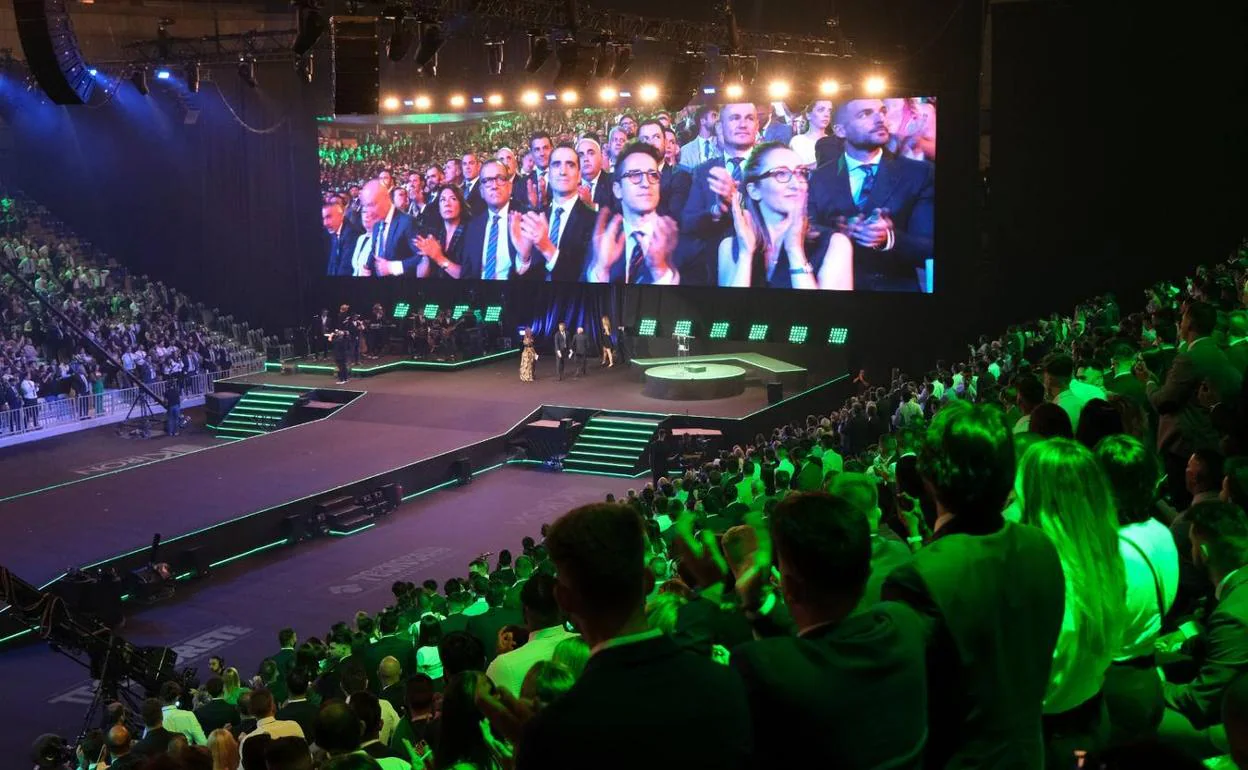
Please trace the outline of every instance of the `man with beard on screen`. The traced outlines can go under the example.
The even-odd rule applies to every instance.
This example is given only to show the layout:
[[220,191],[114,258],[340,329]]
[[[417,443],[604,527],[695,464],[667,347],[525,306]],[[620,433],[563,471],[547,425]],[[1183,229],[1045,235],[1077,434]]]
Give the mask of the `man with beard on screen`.
[[[832,135],[844,143],[844,152],[818,168],[810,180],[808,213],[814,224],[845,234],[854,244],[854,289],[859,290],[921,292],[921,276],[927,259],[933,256],[934,216],[934,168],[930,163],[887,155],[885,149],[890,139],[884,102],[879,99],[854,99],[840,104],[832,120]],[[828,145],[834,137],[826,137],[817,144]]]

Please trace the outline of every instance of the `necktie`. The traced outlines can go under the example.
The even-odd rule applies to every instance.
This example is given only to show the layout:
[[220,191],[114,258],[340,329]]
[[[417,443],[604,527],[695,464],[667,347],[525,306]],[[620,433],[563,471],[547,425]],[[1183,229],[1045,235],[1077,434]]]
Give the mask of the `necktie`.
[[864,174],[857,198],[855,200],[855,205],[861,209],[865,204],[872,190],[879,165],[871,164],[858,167]]
[[557,248],[559,243],[561,219],[563,214],[563,208],[555,208],[550,227],[549,237],[553,245]]
[[731,173],[734,180],[739,186],[742,181],[742,167],[743,159],[739,158],[729,158],[728,162],[731,168]]
[[490,220],[487,235],[487,239],[484,263],[483,279],[488,280],[494,279],[497,268],[498,230],[498,214],[495,213],[490,215]]
[[708,160],[713,156],[712,151],[712,145],[710,139],[704,139],[703,144],[702,161]]
[[374,249],[373,254],[374,258],[380,257],[384,252],[384,242],[385,238],[386,222],[379,222],[376,228],[374,238]]
[[648,272],[646,268],[643,248],[641,243],[642,235],[641,231],[633,231],[632,236],[634,241],[634,245],[630,255],[627,283],[648,283]]

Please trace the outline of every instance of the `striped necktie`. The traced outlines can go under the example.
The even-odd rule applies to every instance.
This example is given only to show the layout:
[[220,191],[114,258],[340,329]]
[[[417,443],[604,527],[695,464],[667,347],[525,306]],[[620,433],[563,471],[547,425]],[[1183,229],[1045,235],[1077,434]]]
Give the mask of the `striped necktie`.
[[634,242],[629,261],[627,282],[636,284],[639,283],[648,283],[648,273],[645,263],[644,251],[641,243],[642,233],[639,231],[633,231],[632,236]]
[[859,167],[863,174],[863,176],[858,195],[855,200],[855,205],[860,209],[865,205],[873,188],[878,168],[878,164],[867,164]]
[[561,207],[554,208],[550,227],[549,236],[553,245],[557,248],[559,244],[560,228],[563,211]]
[[490,216],[484,262],[484,269],[482,278],[486,280],[493,280],[497,271],[498,229],[497,223],[499,215],[493,212]]

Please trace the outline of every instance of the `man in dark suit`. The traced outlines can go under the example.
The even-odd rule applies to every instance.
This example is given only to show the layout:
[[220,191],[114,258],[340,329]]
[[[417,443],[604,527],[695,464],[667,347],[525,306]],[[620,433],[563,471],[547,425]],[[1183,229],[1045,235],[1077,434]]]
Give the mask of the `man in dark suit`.
[[288,695],[286,702],[278,709],[276,716],[277,720],[293,721],[300,725],[306,738],[311,742],[315,740],[313,728],[318,706],[307,699],[309,684],[307,676],[304,672],[296,668],[286,676],[286,684]]
[[665,131],[661,123],[656,120],[646,120],[639,125],[638,140],[656,148],[664,158],[659,167],[661,176],[659,213],[664,216],[679,217],[683,211],[685,204],[689,197],[693,178],[687,170],[668,164],[665,157],[666,143]]
[[922,292],[918,271],[925,269],[927,259],[933,256],[934,218],[934,168],[926,162],[887,156],[885,148],[890,138],[883,101],[876,99],[857,99],[844,102],[837,110],[832,126],[834,135],[844,141],[844,152],[836,161],[818,168],[810,180],[808,209],[811,220],[820,227],[845,234],[854,243],[854,289]]
[[549,163],[550,206],[538,212],[528,212],[522,216],[521,229],[524,239],[534,244],[530,251],[517,257],[522,270],[543,273],[548,281],[577,282],[585,270],[595,223],[595,212],[580,199],[580,161],[572,144],[561,144],[551,152]]
[[1195,679],[1185,684],[1165,683],[1164,694],[1167,708],[1172,711],[1163,722],[1163,735],[1167,730],[1167,722],[1173,723],[1176,716],[1182,716],[1194,728],[1201,729],[1220,722],[1223,696],[1227,687],[1248,670],[1248,588],[1241,588],[1248,580],[1248,549],[1248,516],[1236,505],[1216,501],[1195,504],[1188,513],[1193,557],[1198,566],[1207,570],[1211,583],[1217,587],[1217,602],[1200,636],[1190,641],[1193,650],[1199,650],[1200,667]]
[[216,675],[207,680],[204,688],[211,698],[209,702],[195,709],[194,713],[206,735],[216,729],[225,727],[227,724],[236,725],[240,722],[240,715],[237,707],[227,702],[223,696],[223,680]]
[[554,337],[554,348],[555,352],[557,380],[562,380],[564,372],[566,360],[571,354],[570,341],[565,322],[559,321]]
[[586,265],[584,280],[590,283],[613,283],[677,285],[683,281],[676,262],[677,248],[681,238],[676,221],[659,213],[661,198],[661,153],[649,144],[634,141],[620,153],[614,177],[613,190],[619,203],[619,215],[603,209],[599,211],[591,238],[591,258]]
[[778,636],[740,645],[732,650],[730,663],[744,681],[753,722],[755,766],[800,767],[810,752],[809,737],[816,734],[828,767],[920,768],[927,731],[923,621],[906,605],[887,602],[857,611],[871,572],[872,532],[867,516],[846,499],[818,492],[790,495],[778,505],[768,521],[781,570],[781,589],[786,607],[799,631],[798,636]]
[[587,359],[589,352],[589,338],[583,327],[578,326],[575,334],[572,339],[571,346],[573,357],[575,364],[575,376],[580,377],[586,374]]
[[484,645],[487,660],[493,660],[497,653],[497,639],[499,630],[508,625],[524,625],[524,617],[521,611],[504,607],[507,589],[504,583],[492,580],[486,590],[486,598],[489,608],[486,612],[469,618],[467,627],[467,631],[478,638]]
[[429,269],[427,259],[415,251],[413,240],[418,233],[417,223],[412,217],[399,211],[393,206],[389,193],[379,180],[372,180],[365,185],[361,193],[363,202],[365,222],[371,222],[371,247],[367,267],[370,275],[377,277],[402,275],[406,274],[420,276]]
[[744,189],[744,168],[745,160],[757,141],[759,125],[755,105],[751,103],[733,103],[723,105],[719,114],[719,128],[723,141],[723,155],[704,162],[693,172],[687,200],[680,213],[681,243],[676,257],[685,285],[717,285],[718,250],[720,242],[731,234],[733,229],[730,205],[739,189]]
[[[660,631],[648,629],[643,605],[655,578],[644,565],[645,543],[642,519],[631,507],[615,504],[594,504],[573,510],[553,523],[544,542],[559,571],[556,601],[578,626],[587,644],[596,651],[573,688],[528,723],[516,757],[517,770],[605,767],[652,767],[657,756],[666,767],[743,768],[750,745],[749,712],[741,682],[726,667],[681,649]],[[485,699],[486,711],[496,711],[501,706],[492,697]]]
[[336,200],[322,205],[322,219],[328,239],[328,258],[326,276],[352,276],[351,258],[354,247],[362,230],[355,228],[346,220],[344,207]]
[[606,169],[606,160],[601,146],[598,141],[590,137],[584,137],[576,143],[576,150],[580,161],[582,201],[596,210],[603,208],[615,209],[617,205],[612,188],[612,175]]
[[511,196],[514,207],[519,210],[541,210],[550,204],[549,178],[547,174],[551,155],[554,145],[550,134],[542,129],[532,133],[529,140],[529,152],[535,164],[530,174],[517,174]]
[[141,714],[145,728],[142,739],[134,745],[133,752],[143,758],[148,758],[165,754],[169,744],[177,733],[166,730],[163,726],[163,705],[159,698],[146,698],[142,705]]
[[365,666],[368,672],[370,689],[377,692],[380,683],[378,671],[381,662],[386,656],[394,657],[404,671],[415,671],[415,652],[411,639],[399,632],[398,612],[393,609],[388,609],[380,614],[378,625],[381,636],[369,646],[366,656]]
[[480,180],[481,162],[476,153],[470,152],[462,156],[461,163],[464,176],[463,191],[466,204],[468,208],[468,215],[471,216],[485,209]]
[[[116,724],[109,728],[105,738],[105,744],[108,749],[110,761],[107,766],[111,770],[134,770],[142,765],[146,761],[146,757],[135,752],[135,746],[127,727],[121,724]],[[93,764],[95,758],[88,758]]]
[[1001,513],[1015,480],[1015,457],[1011,436],[992,405],[943,408],[932,421],[917,468],[934,496],[939,516],[935,540],[886,578],[882,597],[908,604],[922,616],[927,657],[928,739],[923,765],[933,768],[1040,768],[1044,763],[1042,708],[1064,610],[1064,576],[1055,546],[1041,530],[1005,521]]
[[401,717],[405,712],[405,688],[404,673],[398,660],[390,655],[381,660],[378,669],[379,687],[377,693],[380,699],[388,702]]
[[297,641],[297,636],[293,628],[286,627],[280,630],[278,635],[279,645],[279,651],[272,658],[277,665],[281,677],[284,678],[293,669],[296,657],[295,652]]
[[1104,377],[1104,386],[1107,391],[1118,394],[1142,410],[1146,415],[1152,410],[1144,386],[1132,370],[1137,358],[1137,351],[1127,340],[1117,340],[1110,345],[1111,370]]
[[512,184],[501,161],[491,160],[483,164],[480,174],[485,210],[464,224],[463,254],[459,277],[463,279],[512,280],[519,278],[543,280],[545,275],[538,264],[535,270],[533,259],[523,265],[519,263],[519,255],[528,255],[532,246],[523,236],[520,226],[520,211],[511,198]]

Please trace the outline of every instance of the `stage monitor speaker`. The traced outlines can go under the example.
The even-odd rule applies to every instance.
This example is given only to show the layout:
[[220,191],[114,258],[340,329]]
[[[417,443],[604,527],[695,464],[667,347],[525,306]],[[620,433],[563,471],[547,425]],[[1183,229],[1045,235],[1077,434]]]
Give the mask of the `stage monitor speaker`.
[[376,115],[379,111],[379,55],[378,21],[376,17],[334,16],[331,20],[331,35],[333,56],[332,77],[335,115],[359,114]]
[[392,482],[382,486],[380,490],[389,510],[394,510],[401,504],[403,495],[403,488],[401,484]]
[[769,405],[773,405],[783,400],[783,386],[781,382],[767,382],[766,387],[767,401]]
[[472,472],[471,461],[466,457],[459,457],[454,460],[452,466],[452,477],[462,485],[470,483],[472,479]]
[[28,66],[42,89],[56,105],[80,105],[89,102],[95,87],[95,81],[82,57],[66,7],[66,0],[13,0],[18,34]]

